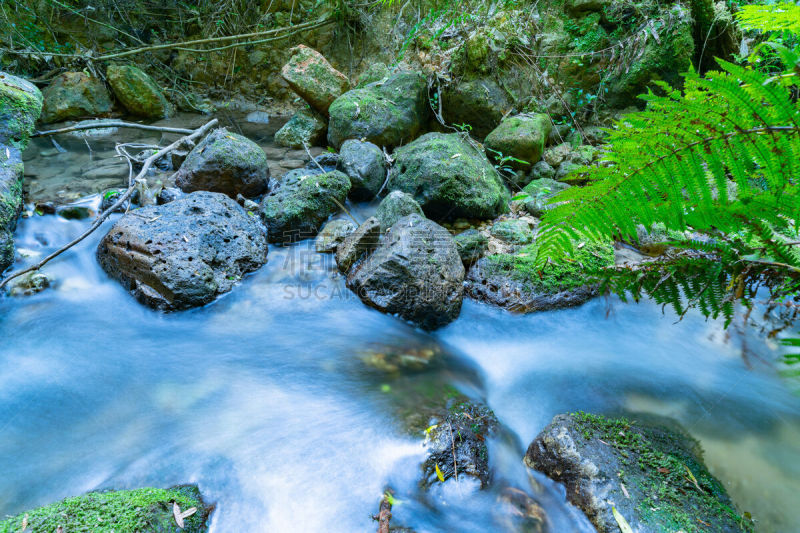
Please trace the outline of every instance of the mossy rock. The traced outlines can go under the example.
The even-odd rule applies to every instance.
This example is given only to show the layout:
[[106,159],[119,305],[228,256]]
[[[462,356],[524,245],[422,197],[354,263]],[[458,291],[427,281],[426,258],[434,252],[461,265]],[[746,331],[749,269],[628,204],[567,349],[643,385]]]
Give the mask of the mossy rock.
[[284,244],[315,237],[323,223],[332,215],[340,210],[345,201],[351,186],[348,176],[338,171],[321,174],[299,173],[285,176],[276,188],[263,198],[259,208],[262,217],[268,229],[269,242]]
[[[516,170],[530,170],[534,164],[540,161],[548,138],[552,130],[552,124],[550,119],[546,114],[515,115],[503,121],[485,138],[485,144],[489,157],[506,167]],[[502,160],[507,157],[514,158],[510,160]]]
[[384,231],[391,227],[400,219],[408,215],[415,214],[424,215],[423,210],[410,194],[399,191],[393,191],[382,200],[377,209],[375,216],[380,221],[381,229]]
[[[92,492],[28,511],[0,522],[0,533],[17,533],[23,530],[22,523],[27,518],[27,531],[52,533],[60,528],[66,533],[84,532],[101,533],[202,533],[208,530],[207,524],[212,508],[204,502],[197,487],[188,485],[166,489],[148,488],[103,492]],[[173,515],[173,501],[184,512],[193,507],[198,511],[184,519],[184,528],[179,528]]]
[[500,124],[503,117],[512,106],[511,99],[503,88],[495,81],[487,78],[460,82],[445,89],[442,94],[443,118],[450,124],[466,127],[475,138],[482,140]]
[[12,146],[20,150],[24,149],[30,136],[33,132],[35,124],[41,113],[43,102],[42,94],[37,87],[25,80],[4,72],[0,72],[0,146],[5,145]]
[[110,65],[106,73],[108,82],[115,96],[130,114],[145,118],[167,118],[173,114],[173,108],[164,95],[161,89],[147,74],[137,67],[129,65]]
[[18,218],[23,206],[23,193],[22,189],[23,171],[23,165],[20,153],[16,148],[10,146],[6,147],[0,145],[0,271],[5,270],[13,261],[14,256],[13,233],[16,227]]
[[281,75],[291,88],[313,108],[324,116],[328,115],[329,108],[333,101],[347,91],[350,86],[349,81],[346,76],[332,67],[322,54],[305,45],[298,45],[290,50],[291,56],[288,62],[282,68]]
[[475,219],[488,219],[507,212],[510,195],[493,165],[489,162],[484,153],[478,150],[459,134],[430,133],[395,151],[395,163],[390,172],[389,188],[411,194],[420,205],[427,216],[437,220],[462,218]]
[[310,108],[304,108],[294,114],[288,122],[275,133],[274,140],[277,145],[297,149],[302,149],[304,145],[313,146],[319,145],[325,142],[327,131],[327,122],[323,116]]
[[597,294],[597,285],[593,276],[603,268],[614,266],[614,250],[612,244],[584,241],[575,244],[573,253],[567,260],[542,266],[537,263],[538,246],[535,242],[512,253],[486,256],[477,262],[470,270],[467,277],[466,291],[473,297],[518,312],[542,311],[579,305],[585,302]]
[[372,83],[380,82],[386,79],[390,76],[390,71],[386,64],[379,62],[375,63],[371,63],[363,73],[358,78],[356,88],[362,88]]
[[425,78],[418,72],[401,71],[393,75],[386,80],[372,83],[364,87],[348,91],[334,101],[329,108],[328,142],[332,146],[338,148],[348,139],[356,139],[368,141],[378,146],[391,148],[413,140],[417,137],[428,118],[427,84]]
[[488,241],[487,237],[477,230],[473,229],[469,229],[453,237],[464,266],[469,266],[481,258],[488,248]]
[[508,219],[499,221],[493,224],[490,231],[493,236],[509,244],[518,245],[530,244],[533,240],[533,234],[531,226],[527,221],[519,219]]
[[[560,192],[569,188],[569,184],[546,178],[542,178],[532,181],[524,187],[523,192],[529,196],[521,200],[524,209],[533,216],[537,217],[541,217],[547,209],[553,207],[548,205],[548,201]],[[548,163],[540,162],[545,165]]]
[[81,72],[65,72],[54,78],[43,92],[44,102],[41,117],[42,122],[47,123],[58,122],[70,119],[108,115],[112,109],[112,101],[108,90],[102,80]]
[[752,526],[739,515],[721,483],[710,474],[703,461],[700,445],[669,420],[633,422],[624,418],[612,418],[579,412],[556,416],[529,446],[524,460],[527,465],[564,484],[569,501],[584,512],[600,533],[617,533],[620,529],[614,510],[626,520],[633,531],[682,531],[687,533],[716,532],[752,532]]

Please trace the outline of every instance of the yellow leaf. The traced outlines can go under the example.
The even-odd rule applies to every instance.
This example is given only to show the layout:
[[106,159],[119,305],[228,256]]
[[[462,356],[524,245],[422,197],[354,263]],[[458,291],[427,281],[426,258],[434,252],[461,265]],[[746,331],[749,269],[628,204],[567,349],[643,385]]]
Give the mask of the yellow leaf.
[[684,464],[684,466],[688,474],[690,479],[698,490],[698,491],[703,492],[698,483],[696,478],[695,477],[692,473],[688,466]]
[[634,533],[631,527],[623,516],[618,512],[614,506],[612,506],[612,512],[614,517],[617,522],[620,529],[622,533]]
[[445,480],[444,476],[438,465],[439,464],[435,464],[435,468],[436,474],[440,482],[444,482]]
[[437,427],[438,427],[438,424],[434,424],[425,429],[425,434],[428,435],[429,435],[431,431]]

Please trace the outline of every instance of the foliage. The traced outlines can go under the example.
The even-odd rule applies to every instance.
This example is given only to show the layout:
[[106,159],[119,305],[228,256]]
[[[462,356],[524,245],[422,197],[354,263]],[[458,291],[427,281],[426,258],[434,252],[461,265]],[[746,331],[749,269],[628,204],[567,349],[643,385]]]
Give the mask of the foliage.
[[785,30],[794,33],[800,33],[800,6],[791,2],[781,2],[776,4],[758,5],[746,5],[742,6],[736,15],[741,27],[746,30],[777,31]]

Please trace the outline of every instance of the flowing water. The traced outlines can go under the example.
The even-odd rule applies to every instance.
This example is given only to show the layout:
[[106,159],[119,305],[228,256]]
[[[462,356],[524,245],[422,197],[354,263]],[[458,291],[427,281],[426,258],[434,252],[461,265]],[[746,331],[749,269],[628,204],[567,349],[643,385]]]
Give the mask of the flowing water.
[[[800,490],[800,399],[776,373],[777,350],[752,335],[744,358],[740,336],[728,339],[720,324],[690,313],[682,322],[652,303],[629,305],[598,299],[576,309],[517,316],[467,299],[458,321],[430,335],[364,306],[347,290],[330,257],[313,253],[307,241],[288,248],[270,247],[269,262],[212,305],[186,312],[163,315],[141,306],[99,269],[93,253],[110,220],[101,230],[46,268],[56,286],[32,297],[0,299],[0,517],[90,490],[197,483],[209,501],[217,502],[211,525],[214,532],[365,532],[377,529],[371,518],[387,485],[396,490],[393,524],[412,526],[418,531],[506,531],[499,489],[476,492],[467,487],[422,493],[417,487],[424,451],[419,438],[407,432],[408,419],[422,411],[432,392],[451,387],[488,402],[509,433],[489,443],[495,486],[512,486],[529,493],[547,512],[551,532],[593,531],[586,519],[566,502],[563,488],[526,469],[521,460],[526,446],[555,414],[576,410],[625,414],[651,413],[675,417],[702,443],[710,471],[720,478],[742,510],[752,512],[762,532],[799,532],[796,498]],[[43,197],[56,191],[88,192],[73,182],[111,152],[93,140],[93,161],[82,141],[56,156],[40,141],[26,154],[29,189]],[[16,242],[29,263],[81,232],[91,221],[71,221],[50,215],[22,219]],[[428,370],[391,376],[364,363],[371,351],[432,349],[438,354]],[[66,160],[50,178],[38,173],[53,157]],[[262,142],[267,146],[274,126],[264,127]],[[362,217],[374,206],[353,206]],[[129,139],[136,134],[121,132],[115,138]]]

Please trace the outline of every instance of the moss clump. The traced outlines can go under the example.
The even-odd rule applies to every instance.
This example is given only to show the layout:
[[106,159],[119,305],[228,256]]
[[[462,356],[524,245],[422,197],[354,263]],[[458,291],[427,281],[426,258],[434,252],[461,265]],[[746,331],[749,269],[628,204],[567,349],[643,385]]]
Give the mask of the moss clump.
[[[0,522],[0,533],[17,533],[22,530],[22,523],[27,515],[28,531],[53,533],[60,527],[66,532],[118,533],[169,532],[199,533],[207,530],[206,523],[210,510],[204,503],[198,489],[193,486],[181,486],[168,489],[147,488],[109,492],[94,492],[71,498],[26,512]],[[172,502],[176,502],[183,512],[195,506],[198,512],[184,519],[184,529],[179,529],[173,516]]]
[[706,532],[711,527],[717,526],[729,532],[731,523],[735,524],[743,531],[752,531],[752,526],[737,513],[720,482],[713,477],[702,462],[702,453],[698,443],[686,435],[667,428],[642,426],[634,427],[630,421],[624,418],[609,418],[583,412],[571,413],[578,430],[587,441],[597,438],[617,449],[624,469],[618,473],[621,481],[637,492],[641,491],[644,497],[637,503],[641,518],[648,526],[660,531]]
[[521,283],[525,289],[533,292],[550,294],[594,283],[593,274],[604,268],[614,264],[614,252],[611,243],[587,242],[576,244],[572,257],[560,263],[550,263],[543,268],[536,261],[538,248],[536,243],[524,247],[514,254],[499,254],[487,257],[486,269],[489,276],[499,275],[508,277]]

